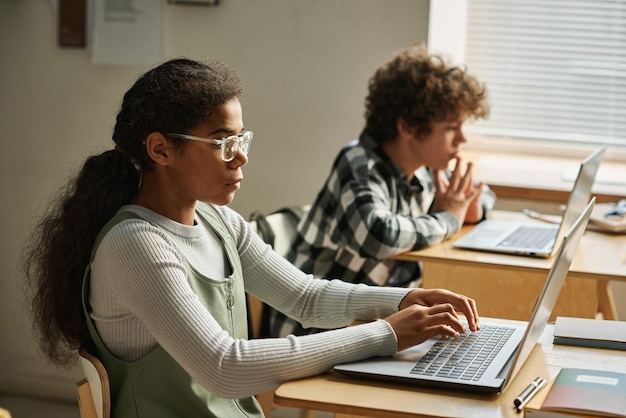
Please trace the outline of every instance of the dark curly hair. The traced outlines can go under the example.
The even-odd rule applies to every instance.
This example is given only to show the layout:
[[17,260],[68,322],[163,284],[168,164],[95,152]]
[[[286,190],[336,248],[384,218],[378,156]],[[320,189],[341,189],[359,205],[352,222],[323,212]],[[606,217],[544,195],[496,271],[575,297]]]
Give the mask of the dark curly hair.
[[366,132],[375,140],[380,143],[392,140],[398,136],[397,123],[400,118],[413,130],[418,137],[430,133],[433,122],[441,122],[463,114],[470,118],[487,118],[489,111],[485,87],[472,76],[466,73],[465,68],[448,66],[440,56],[428,54],[423,44],[412,46],[398,53],[380,67],[369,81],[368,92],[365,103]]
[[[153,163],[146,152],[144,141],[151,132],[187,132],[201,124],[225,103],[243,94],[243,87],[237,74],[221,62],[204,63],[182,58],[168,61],[152,69],[139,78],[124,96],[113,133],[114,149],[89,157],[78,173],[50,202],[46,214],[39,220],[24,250],[23,269],[26,276],[26,287],[35,329],[39,335],[42,349],[49,358],[62,365],[70,364],[75,358],[76,349],[83,346],[91,347],[91,341],[82,309],[81,291],[83,276],[90,259],[91,251],[97,234],[122,206],[133,202],[138,192],[142,173],[153,168]],[[172,140],[173,144],[181,150],[185,142]]]

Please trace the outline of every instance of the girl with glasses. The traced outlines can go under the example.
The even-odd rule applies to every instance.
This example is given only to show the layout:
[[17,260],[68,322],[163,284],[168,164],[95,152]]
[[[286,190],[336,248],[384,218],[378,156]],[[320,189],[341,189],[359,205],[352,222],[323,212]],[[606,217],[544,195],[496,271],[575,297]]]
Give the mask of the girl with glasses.
[[[86,347],[104,363],[111,382],[112,417],[257,417],[263,414],[253,395],[278,387],[281,382],[321,373],[340,363],[375,356],[387,356],[439,334],[454,337],[465,330],[456,312],[466,315],[470,330],[478,330],[478,316],[474,300],[445,290],[383,288],[349,284],[339,280],[316,279],[301,272],[266,245],[243,218],[227,206],[241,186],[253,134],[245,129],[240,101],[243,90],[237,74],[222,63],[176,59],[161,64],[140,77],[126,93],[115,123],[112,149],[90,157],[37,224],[26,252],[24,267],[31,291],[32,311],[44,352],[56,363],[72,364],[78,348]],[[247,334],[246,291],[306,325],[334,329],[311,336],[249,340]],[[355,321],[368,321],[362,325],[348,326]]]

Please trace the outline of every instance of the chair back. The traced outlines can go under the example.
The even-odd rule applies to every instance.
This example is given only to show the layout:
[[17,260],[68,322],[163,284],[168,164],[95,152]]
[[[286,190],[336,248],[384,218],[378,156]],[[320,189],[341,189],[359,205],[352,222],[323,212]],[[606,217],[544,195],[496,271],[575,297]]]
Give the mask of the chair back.
[[111,412],[110,392],[108,375],[104,366],[99,359],[90,353],[84,347],[79,350],[79,361],[84,374],[86,377],[77,383],[77,391],[80,413],[81,418],[110,418]]
[[300,220],[309,211],[310,205],[304,206],[295,206],[285,207],[269,214],[265,215],[259,212],[253,212],[250,216],[250,222],[252,226],[263,240],[267,243],[272,246],[274,250],[283,257],[287,255],[293,244],[297,235],[297,226]]

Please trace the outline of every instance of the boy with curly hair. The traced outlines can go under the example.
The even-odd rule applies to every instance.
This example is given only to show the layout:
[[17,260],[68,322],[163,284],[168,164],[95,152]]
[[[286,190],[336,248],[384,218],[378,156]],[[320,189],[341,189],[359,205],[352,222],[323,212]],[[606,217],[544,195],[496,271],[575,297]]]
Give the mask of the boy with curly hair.
[[[305,272],[321,277],[336,277],[348,282],[382,286],[415,286],[420,280],[419,263],[396,261],[392,256],[441,242],[459,231],[463,223],[478,223],[495,204],[495,196],[485,184],[473,182],[471,161],[464,169],[459,152],[461,145],[467,141],[462,129],[465,120],[487,118],[489,111],[485,86],[462,68],[450,66],[439,56],[429,55],[423,45],[414,45],[398,53],[380,67],[369,81],[368,92],[365,102],[365,127],[359,137],[346,145],[336,157],[329,175],[306,217],[299,224],[298,236],[287,258]],[[285,318],[279,312],[272,312],[270,333],[274,335],[303,334],[312,332]],[[449,161],[454,161],[452,170],[448,171]]]

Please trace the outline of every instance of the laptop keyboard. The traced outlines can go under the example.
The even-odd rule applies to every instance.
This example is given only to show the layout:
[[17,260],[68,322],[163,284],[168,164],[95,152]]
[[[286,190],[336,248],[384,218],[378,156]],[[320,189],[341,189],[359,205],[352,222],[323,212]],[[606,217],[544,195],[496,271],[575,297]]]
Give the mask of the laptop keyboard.
[[438,376],[456,379],[478,381],[502,347],[508,341],[515,329],[507,326],[487,325],[478,331],[465,333],[456,338],[443,338],[434,344],[425,356],[414,366],[411,373],[430,376]]
[[513,247],[520,248],[544,248],[550,241],[554,239],[556,232],[554,229],[546,228],[536,228],[528,226],[520,226],[497,245],[498,247],[513,248]]

